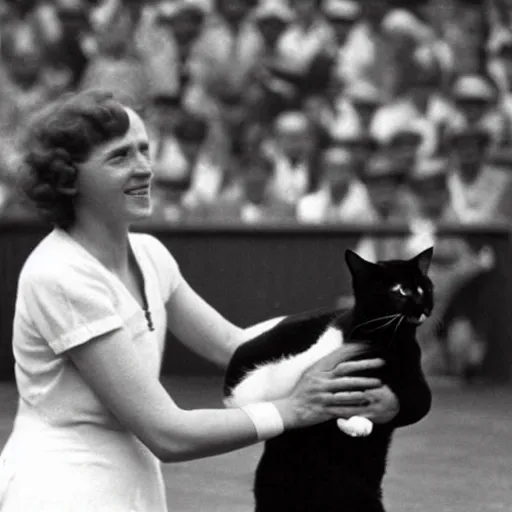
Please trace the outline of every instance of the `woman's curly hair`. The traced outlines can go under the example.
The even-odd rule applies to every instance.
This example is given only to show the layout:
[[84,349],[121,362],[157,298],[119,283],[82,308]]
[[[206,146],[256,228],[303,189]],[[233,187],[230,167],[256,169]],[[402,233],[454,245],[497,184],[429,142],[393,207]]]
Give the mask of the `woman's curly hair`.
[[67,94],[35,114],[28,124],[28,129],[22,142],[22,155],[18,178],[18,186],[21,192],[36,208],[43,219],[62,229],[70,227],[75,221],[74,197],[77,192],[75,186],[77,171],[75,164],[85,162],[95,147],[125,134],[129,127],[129,118],[122,104],[115,100],[112,92],[97,90],[90,90],[84,92]]

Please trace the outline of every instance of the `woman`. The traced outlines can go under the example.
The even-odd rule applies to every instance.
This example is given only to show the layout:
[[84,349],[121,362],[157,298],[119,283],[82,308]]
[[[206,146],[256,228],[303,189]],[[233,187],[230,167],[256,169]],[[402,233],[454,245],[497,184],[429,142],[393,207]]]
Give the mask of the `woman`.
[[2,512],[21,511],[163,512],[167,510],[160,462],[174,462],[210,456],[238,449],[277,435],[285,429],[304,427],[334,418],[363,414],[375,421],[389,422],[399,410],[397,398],[376,379],[349,377],[347,373],[381,365],[380,359],[338,364],[348,353],[339,350],[308,370],[288,398],[240,410],[182,410],[158,381],[166,326],[188,346],[217,364],[226,366],[235,348],[257,330],[237,328],[204,302],[184,280],[173,257],[157,239],[145,234],[129,234],[130,224],[151,214],[149,144],[143,120],[132,110],[113,100],[110,94],[90,91],[59,100],[33,119],[26,141],[24,190],[55,228],[32,252],[20,273],[13,337],[17,382],[20,398],[13,431],[0,460],[0,508]]

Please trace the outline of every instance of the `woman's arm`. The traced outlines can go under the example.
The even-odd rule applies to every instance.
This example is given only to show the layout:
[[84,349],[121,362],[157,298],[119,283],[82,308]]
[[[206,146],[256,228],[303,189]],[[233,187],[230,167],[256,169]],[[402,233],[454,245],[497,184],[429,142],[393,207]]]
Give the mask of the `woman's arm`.
[[[241,409],[214,409],[184,410],[179,407],[158,380],[158,376],[151,372],[140,358],[124,330],[120,328],[105,334],[67,351],[69,356],[86,382],[123,426],[135,435],[163,462],[174,462],[202,458],[232,451],[258,442],[255,426],[247,414]],[[356,389],[381,386],[379,380],[351,377],[346,374],[380,366],[384,363],[380,360],[360,361],[348,364],[348,369],[338,362],[352,356],[353,348],[344,347],[320,361],[305,373],[296,387],[288,398],[272,402],[280,413],[285,429],[295,428],[311,425],[339,417],[349,417],[356,414],[358,409],[355,405],[361,402],[364,394]]]
[[166,305],[168,326],[169,330],[184,344],[199,355],[223,368],[227,366],[236,348],[242,343],[269,329],[284,317],[269,320],[244,329],[235,325],[226,319],[195,292],[184,279],[171,296]]

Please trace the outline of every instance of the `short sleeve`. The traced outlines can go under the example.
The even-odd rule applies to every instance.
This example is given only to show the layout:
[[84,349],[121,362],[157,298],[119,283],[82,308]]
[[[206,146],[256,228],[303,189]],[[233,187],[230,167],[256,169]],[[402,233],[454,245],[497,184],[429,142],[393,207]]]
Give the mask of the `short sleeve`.
[[183,279],[179,266],[175,259],[164,244],[154,236],[144,233],[143,237],[145,249],[151,261],[159,281],[164,302],[168,301]]
[[28,277],[20,284],[20,291],[25,302],[25,307],[39,333],[47,342],[54,353],[58,355],[70,349],[85,343],[99,336],[123,327],[123,322],[116,309],[113,293],[102,279],[101,274],[83,269],[68,268],[60,272],[54,270]]

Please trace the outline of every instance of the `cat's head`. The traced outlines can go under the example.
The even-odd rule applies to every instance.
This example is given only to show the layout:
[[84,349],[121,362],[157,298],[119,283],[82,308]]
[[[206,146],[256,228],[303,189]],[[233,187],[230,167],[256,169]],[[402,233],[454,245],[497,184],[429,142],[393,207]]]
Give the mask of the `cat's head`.
[[369,262],[350,250],[346,251],[345,256],[348,267],[352,276],[352,284],[357,308],[364,313],[366,317],[375,318],[395,314],[403,315],[405,321],[412,325],[419,325],[431,314],[433,307],[433,283],[427,275],[434,249],[430,247],[409,260],[396,260],[380,261],[376,263]]

